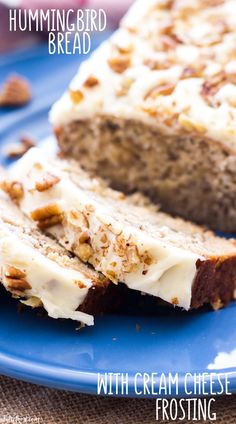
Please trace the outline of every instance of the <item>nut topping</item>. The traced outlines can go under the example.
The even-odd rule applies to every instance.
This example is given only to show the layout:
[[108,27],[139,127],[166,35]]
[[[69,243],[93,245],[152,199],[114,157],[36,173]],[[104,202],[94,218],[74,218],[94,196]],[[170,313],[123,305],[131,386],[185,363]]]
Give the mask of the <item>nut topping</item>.
[[154,99],[160,95],[164,96],[172,94],[175,88],[175,85],[171,83],[167,83],[155,87],[153,88],[146,94],[145,99],[151,98]]
[[89,88],[93,87],[99,84],[99,82],[97,78],[95,76],[91,75],[84,81],[84,84],[83,82],[84,87]]
[[75,104],[79,104],[84,98],[84,97],[83,93],[79,90],[69,90],[70,97],[73,103]]
[[39,229],[43,230],[51,227],[57,225],[62,224],[63,220],[63,214],[59,215],[52,216],[52,217],[38,222],[37,224]]
[[114,72],[119,73],[123,73],[130,65],[130,56],[126,55],[118,55],[120,56],[115,56],[108,59],[108,63],[110,67]]
[[51,203],[42,207],[40,207],[31,212],[31,216],[34,221],[38,221],[38,227],[41,229],[45,229],[52,226],[59,224],[61,224],[63,220],[63,214],[61,209],[59,205],[55,203]]
[[81,244],[74,249],[74,253],[84,262],[87,262],[89,260],[93,253],[92,247],[87,243],[82,243],[84,244]]
[[36,190],[40,192],[41,192],[45,191],[51,188],[58,183],[59,183],[60,179],[60,178],[49,173],[46,173],[42,178],[41,180],[36,182],[35,185]]
[[11,143],[6,146],[6,149],[4,149],[4,153],[7,158],[19,158],[25,154],[28,150],[36,145],[35,141],[31,138],[27,136],[22,136],[20,139],[20,143]]
[[54,203],[53,203],[40,207],[31,212],[31,216],[34,221],[42,221],[46,219],[50,218],[54,216],[60,215],[62,213],[61,209],[58,204]]
[[0,183],[0,187],[4,192],[8,194],[11,199],[17,203],[22,198],[24,194],[24,190],[22,184],[16,181],[11,181],[5,180]]
[[75,284],[81,289],[88,287],[82,282],[78,280],[77,281],[76,279]]
[[21,292],[32,288],[30,284],[26,281],[25,276],[26,278],[26,273],[23,271],[13,266],[8,266],[6,270],[4,275],[9,289],[15,290]]
[[15,279],[21,279],[26,277],[26,275],[25,271],[20,270],[20,269],[13,266],[8,266],[5,272],[5,277]]
[[80,243],[84,243],[88,241],[89,241],[90,237],[88,233],[89,232],[83,231],[79,236],[79,241]]

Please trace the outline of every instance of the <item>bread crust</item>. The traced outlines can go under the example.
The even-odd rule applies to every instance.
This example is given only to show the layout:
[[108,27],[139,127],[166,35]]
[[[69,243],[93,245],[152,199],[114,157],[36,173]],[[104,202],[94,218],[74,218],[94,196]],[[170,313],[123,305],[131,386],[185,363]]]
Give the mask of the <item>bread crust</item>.
[[236,257],[232,256],[224,259],[214,258],[208,260],[202,261],[199,260],[196,265],[197,267],[197,272],[192,289],[192,297],[191,308],[196,309],[205,304],[210,303],[214,309],[218,309],[228,304],[231,300],[235,298],[236,280]]

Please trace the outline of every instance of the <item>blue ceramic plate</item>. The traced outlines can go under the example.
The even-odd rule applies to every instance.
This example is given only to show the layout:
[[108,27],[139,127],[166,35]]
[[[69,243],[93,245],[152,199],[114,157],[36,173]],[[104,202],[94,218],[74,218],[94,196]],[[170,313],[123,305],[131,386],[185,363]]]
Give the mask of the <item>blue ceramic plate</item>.
[[[129,396],[135,395],[135,374],[140,373],[172,374],[179,373],[179,395],[184,394],[184,377],[186,373],[201,373],[214,371],[218,374],[228,373],[231,392],[236,392],[236,304],[232,303],[228,308],[216,312],[208,311],[189,313],[170,313],[164,309],[156,317],[132,316],[108,316],[96,319],[96,326],[77,331],[75,322],[58,321],[38,316],[37,312],[27,309],[22,313],[18,313],[16,304],[8,295],[1,289],[0,300],[0,373],[44,385],[93,394],[97,392],[97,373],[128,373],[129,381]],[[47,113],[50,105],[61,93],[77,68],[79,58],[73,57],[48,56],[46,46],[42,46],[33,50],[27,50],[1,57],[0,81],[11,71],[22,73],[32,81],[34,92],[34,101],[27,107],[16,110],[0,111],[0,138],[2,146],[17,139],[21,133],[28,133],[39,138],[50,135],[50,129],[47,120]],[[141,377],[137,384],[136,391],[142,392],[143,383]],[[206,387],[209,382],[209,376],[206,376]]]

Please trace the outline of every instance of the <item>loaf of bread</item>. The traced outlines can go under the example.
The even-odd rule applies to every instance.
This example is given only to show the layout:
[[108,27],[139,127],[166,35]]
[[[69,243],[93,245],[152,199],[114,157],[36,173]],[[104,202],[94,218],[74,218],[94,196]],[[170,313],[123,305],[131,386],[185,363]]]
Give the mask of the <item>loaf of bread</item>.
[[[218,237],[200,227],[160,212],[153,205],[141,206],[142,198],[125,197],[123,193],[110,189],[100,180],[91,177],[79,167],[78,163],[72,160],[64,160],[57,158],[46,158],[44,152],[37,148],[32,148],[14,166],[11,171],[11,178],[16,178],[22,189],[23,193],[19,201],[22,211],[43,230],[53,236],[67,249],[75,254],[85,263],[90,263],[96,270],[101,272],[114,283],[122,282],[132,289],[158,297],[172,304],[186,309],[199,307],[206,303],[211,303],[215,309],[227,303],[235,297],[236,277],[236,246],[233,241]],[[8,186],[12,180],[3,182]]]
[[117,30],[80,68],[66,93],[53,107],[50,115],[61,150],[67,154],[79,159],[84,168],[110,180],[114,188],[130,192],[137,189],[146,193],[155,201],[159,201],[165,211],[209,226],[214,229],[232,232],[236,230],[236,30],[236,0],[140,0],[135,2]]
[[[83,263],[49,237],[40,232],[35,224],[21,213],[4,192],[0,190],[0,248],[1,282],[10,293],[27,305],[34,307],[43,306],[51,318],[68,318],[79,321],[84,324],[93,325],[93,314],[99,312],[107,299],[112,303],[113,287],[109,280]],[[23,193],[21,185],[15,182],[9,184],[5,182],[2,187],[17,202]],[[116,297],[120,296],[118,290]]]

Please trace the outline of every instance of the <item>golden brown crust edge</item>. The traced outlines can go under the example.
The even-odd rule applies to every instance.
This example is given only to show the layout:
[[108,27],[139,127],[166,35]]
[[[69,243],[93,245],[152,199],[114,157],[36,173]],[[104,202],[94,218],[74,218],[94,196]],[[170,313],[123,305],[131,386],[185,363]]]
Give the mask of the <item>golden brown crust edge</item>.
[[214,258],[203,261],[198,260],[196,264],[197,268],[197,272],[192,289],[192,297],[191,308],[195,309],[207,304],[211,304],[214,309],[218,309],[221,307],[226,305],[235,298],[236,282],[236,256],[232,256],[224,259],[218,258]]

